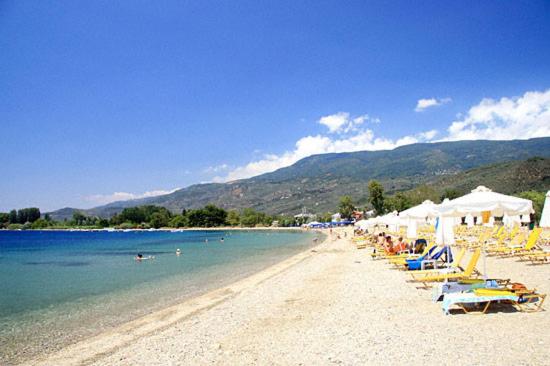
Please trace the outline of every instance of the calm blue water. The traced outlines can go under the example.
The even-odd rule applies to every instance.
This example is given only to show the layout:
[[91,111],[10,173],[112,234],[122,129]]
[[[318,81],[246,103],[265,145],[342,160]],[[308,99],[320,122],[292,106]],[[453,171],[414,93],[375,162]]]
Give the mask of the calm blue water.
[[[121,323],[190,297],[224,285],[264,268],[311,246],[315,233],[245,231],[177,232],[100,232],[0,231],[0,363],[23,359],[33,355],[39,349],[52,350]],[[138,262],[133,259],[138,252],[156,259]],[[178,247],[182,255],[175,255]]]

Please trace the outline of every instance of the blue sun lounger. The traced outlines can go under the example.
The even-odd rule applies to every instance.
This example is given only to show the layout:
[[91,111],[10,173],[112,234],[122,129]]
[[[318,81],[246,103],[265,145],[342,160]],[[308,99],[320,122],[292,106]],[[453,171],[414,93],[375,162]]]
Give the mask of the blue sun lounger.
[[432,263],[439,259],[443,254],[450,253],[449,259],[448,263],[452,263],[453,259],[452,258],[452,252],[448,246],[444,246],[440,251],[431,256],[436,247],[431,248],[429,252],[425,255],[416,259],[406,259],[408,270],[418,270],[422,269],[422,264],[427,261],[432,261]]

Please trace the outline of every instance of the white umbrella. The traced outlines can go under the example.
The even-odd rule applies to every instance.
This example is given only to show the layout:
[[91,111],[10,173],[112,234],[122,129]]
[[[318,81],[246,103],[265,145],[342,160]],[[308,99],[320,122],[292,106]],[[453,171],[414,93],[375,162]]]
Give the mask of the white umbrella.
[[454,225],[454,219],[451,217],[439,216],[438,221],[436,232],[436,243],[440,245],[450,245],[455,244],[454,231],[453,229]]
[[484,212],[490,211],[491,216],[517,215],[530,214],[534,212],[531,200],[524,199],[493,192],[489,189],[483,186],[479,186],[468,194],[450,201],[448,205],[440,205],[439,208],[441,213],[445,216],[463,217],[468,214],[479,216]]
[[477,216],[476,219],[476,225],[481,225],[482,223],[482,218],[481,216]]
[[364,231],[373,226],[375,225],[373,223],[369,223],[369,220],[363,220],[365,219],[358,221],[354,224],[354,226],[359,228],[363,231]]
[[427,200],[418,205],[410,208],[399,213],[399,216],[405,218],[412,218],[419,219],[434,218],[439,216],[439,212],[437,210],[438,205],[429,200]]
[[539,224],[540,227],[550,227],[550,190],[549,190],[546,195],[544,206],[542,211],[541,218]]
[[474,225],[474,218],[471,214],[467,214],[465,220],[466,223],[468,227],[473,227]]
[[394,211],[378,218],[381,224],[387,225],[390,231],[397,231],[399,227],[400,223],[400,219],[397,213],[397,211]]
[[509,216],[505,214],[503,217],[502,221],[504,226],[508,228],[510,227],[510,218]]
[[407,238],[410,239],[416,239],[417,237],[417,223],[416,219],[408,219],[407,232]]
[[407,236],[409,239],[413,239],[417,238],[417,227],[418,221],[423,221],[425,224],[426,220],[430,221],[439,216],[439,212],[437,210],[437,204],[436,204],[429,200],[425,200],[421,204],[410,208],[399,213],[399,216],[407,220]]
[[[459,217],[469,214],[476,215],[480,215],[484,212],[489,212],[491,216],[496,216],[530,214],[534,212],[531,200],[524,199],[493,192],[485,186],[479,186],[468,194],[450,201],[442,203],[439,207],[442,217]],[[484,273],[486,277],[486,257],[484,252]]]

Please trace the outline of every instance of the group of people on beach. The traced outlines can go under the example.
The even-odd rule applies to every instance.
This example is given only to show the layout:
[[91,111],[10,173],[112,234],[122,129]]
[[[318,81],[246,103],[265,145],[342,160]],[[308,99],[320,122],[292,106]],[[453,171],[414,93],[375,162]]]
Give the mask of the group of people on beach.
[[425,241],[417,241],[415,244],[406,242],[402,236],[398,237],[397,241],[395,243],[391,236],[386,234],[385,232],[378,233],[377,241],[379,245],[383,247],[386,254],[397,254],[415,252],[422,252]]

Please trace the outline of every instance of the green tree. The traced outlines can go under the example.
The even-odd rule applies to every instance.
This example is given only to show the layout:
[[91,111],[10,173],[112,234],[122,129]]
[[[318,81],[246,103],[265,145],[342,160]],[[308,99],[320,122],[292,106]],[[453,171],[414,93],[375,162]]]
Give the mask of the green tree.
[[17,218],[17,210],[14,209],[9,212],[9,223],[12,224],[16,224],[18,223]]
[[77,211],[73,213],[73,216],[71,224],[78,226],[81,226],[85,224],[87,217],[85,215],[78,211]]
[[126,222],[139,223],[147,221],[146,218],[146,213],[144,208],[142,207],[131,207],[127,208],[124,208],[120,214],[119,214],[117,219],[121,221],[122,222]]
[[34,229],[43,229],[48,227],[50,223],[44,219],[38,219],[31,224],[31,228]]
[[231,226],[236,226],[240,225],[240,216],[237,210],[232,210],[228,212],[227,217],[227,223]]
[[339,208],[339,212],[342,218],[349,219],[350,219],[355,209],[353,202],[351,197],[346,195],[347,196],[342,196],[340,199]]
[[206,223],[206,226],[210,227],[221,226],[226,225],[227,211],[212,204],[209,204],[204,207]]
[[319,222],[331,222],[332,218],[332,214],[330,212],[326,212],[326,213],[318,215],[317,219],[318,219]]
[[461,196],[460,192],[456,189],[452,188],[446,188],[440,198],[441,202],[442,201],[446,198],[447,198],[450,200],[457,198]]
[[39,209],[34,207],[30,207],[32,208],[27,208],[21,209],[16,212],[16,217],[17,217],[16,221],[21,224],[24,224],[28,222],[31,223],[39,219],[41,214]]
[[294,226],[296,225],[294,217],[290,216],[281,216],[278,218],[279,224],[279,226],[285,227],[289,227]]
[[212,227],[221,226],[226,224],[227,213],[224,209],[216,207],[215,205],[210,204],[201,209],[189,210],[187,212],[187,217],[189,221],[189,226],[194,227]]
[[109,221],[111,227],[112,226],[117,226],[121,224],[123,222],[119,214],[116,214],[112,216]]
[[407,195],[410,199],[412,207],[418,205],[427,200],[429,200],[438,203],[440,198],[440,195],[438,191],[432,187],[425,184],[422,184],[407,192]]
[[375,180],[371,180],[368,184],[369,196],[369,202],[373,207],[377,215],[380,215],[384,213],[384,201],[385,199],[383,186],[379,182]]
[[169,226],[177,228],[180,228],[188,226],[188,221],[187,216],[181,215],[175,215],[170,221]]
[[245,227],[253,227],[261,225],[271,225],[272,218],[264,213],[255,210],[251,208],[245,208],[242,212],[240,216],[240,224]]
[[159,212],[154,212],[151,216],[149,223],[151,226],[157,229],[159,228],[168,226],[169,221],[169,217],[165,213]]
[[400,212],[409,208],[412,207],[411,199],[406,193],[399,192],[394,195],[386,198],[384,204],[386,211],[392,211],[396,210]]

